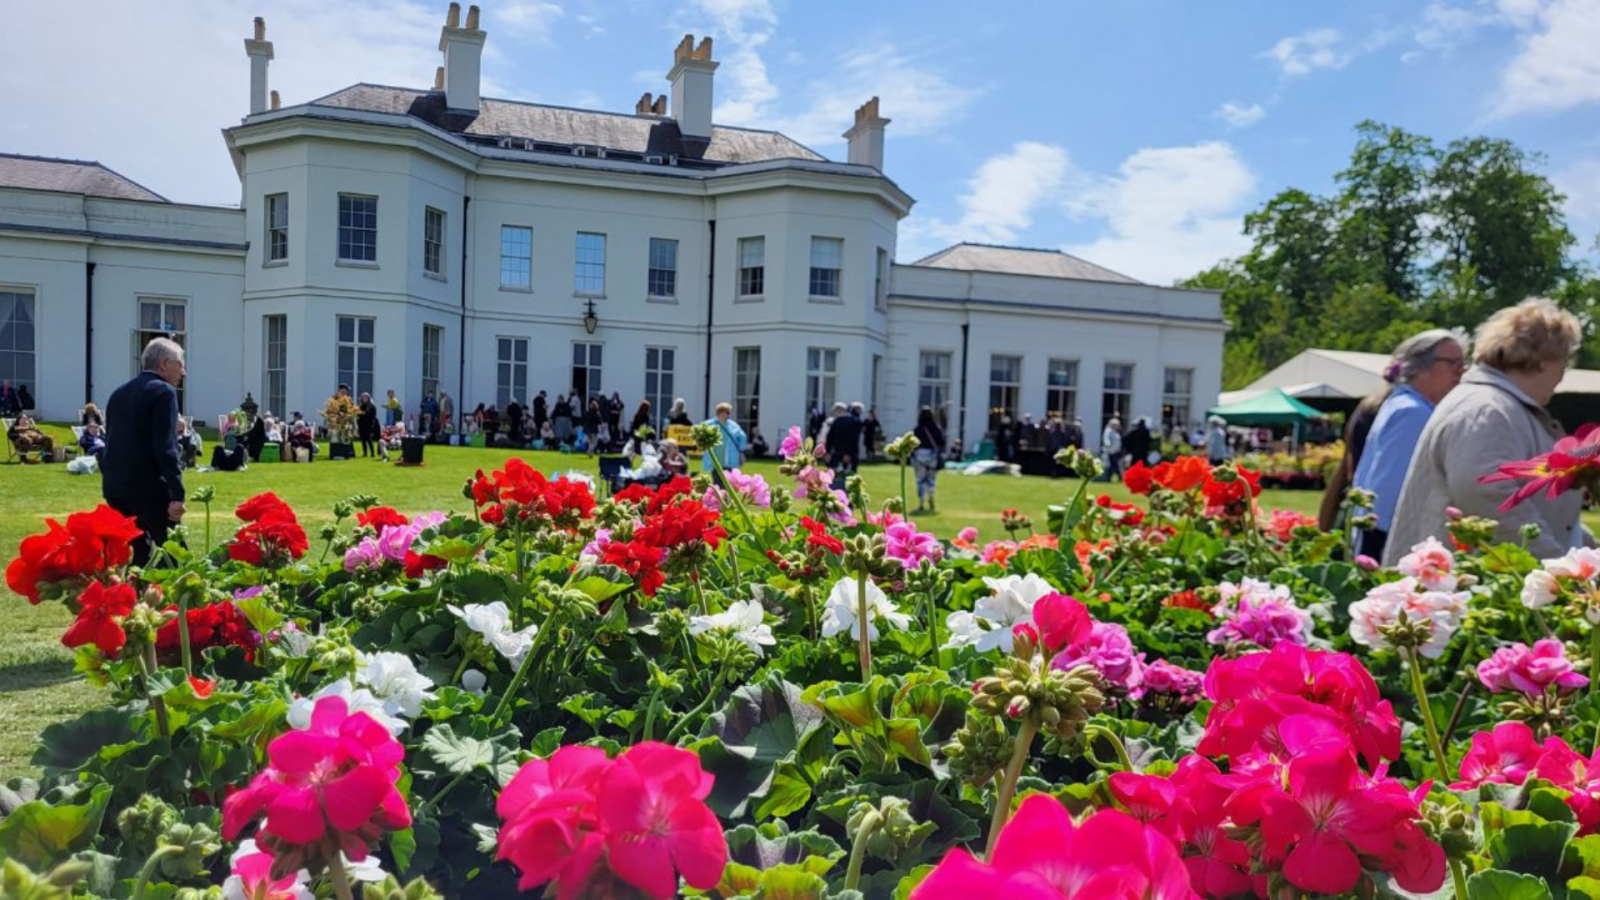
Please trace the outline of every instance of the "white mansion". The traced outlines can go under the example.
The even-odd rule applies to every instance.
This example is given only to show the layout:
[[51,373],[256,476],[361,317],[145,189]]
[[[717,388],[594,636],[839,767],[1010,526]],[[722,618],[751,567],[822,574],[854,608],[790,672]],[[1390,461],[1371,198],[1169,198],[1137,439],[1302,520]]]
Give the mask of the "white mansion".
[[266,411],[315,413],[339,382],[379,396],[393,387],[411,413],[424,393],[448,391],[459,414],[480,403],[526,402],[536,392],[621,393],[629,409],[648,398],[659,416],[681,395],[697,418],[722,399],[773,442],[812,407],[856,399],[876,408],[890,435],[911,428],[919,405],[934,405],[972,448],[999,414],[1082,416],[1091,439],[1112,413],[1191,423],[1219,394],[1224,325],[1215,293],[1150,286],[1059,252],[961,244],[909,265],[894,264],[898,224],[914,203],[883,171],[884,126],[875,98],[856,111],[845,161],[830,161],[779,133],[714,126],[712,41],[683,39],[668,75],[670,98],[645,96],[630,115],[481,98],[478,79],[485,38],[475,6],[464,19],[454,3],[440,38],[443,61],[432,90],[357,84],[302,105],[281,108],[266,79],[273,52],[260,19],[246,47],[251,67],[250,114],[223,134],[242,184],[240,209],[175,204],[96,163],[0,154],[0,378],[29,385],[43,419],[68,420],[87,399],[99,402],[136,370],[136,351],[150,336],[174,334],[189,350],[184,411],[208,420],[236,406],[250,390]]

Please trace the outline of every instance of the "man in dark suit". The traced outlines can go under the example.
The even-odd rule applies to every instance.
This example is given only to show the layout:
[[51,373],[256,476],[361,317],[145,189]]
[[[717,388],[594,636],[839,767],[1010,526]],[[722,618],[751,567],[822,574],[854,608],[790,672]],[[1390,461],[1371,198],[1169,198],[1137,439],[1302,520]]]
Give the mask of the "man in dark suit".
[[835,472],[835,488],[842,488],[846,476],[853,474],[859,461],[862,430],[862,422],[848,411],[843,403],[835,403],[834,415],[825,428],[826,434],[825,442],[829,463]]
[[135,519],[146,535],[134,544],[133,564],[142,566],[148,564],[153,548],[165,543],[170,525],[180,522],[184,514],[185,492],[181,476],[181,452],[177,436],[178,406],[176,389],[185,374],[184,349],[174,341],[157,337],[146,346],[141,357],[142,372],[112,393],[106,409],[106,449],[101,466],[103,495],[109,506]]

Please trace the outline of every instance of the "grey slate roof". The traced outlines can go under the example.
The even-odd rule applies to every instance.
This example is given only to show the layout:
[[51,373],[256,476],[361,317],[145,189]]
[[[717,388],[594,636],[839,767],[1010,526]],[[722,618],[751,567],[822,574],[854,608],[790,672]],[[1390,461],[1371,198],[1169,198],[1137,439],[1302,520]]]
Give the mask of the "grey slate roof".
[[915,262],[915,266],[1109,282],[1129,284],[1142,284],[1137,280],[1057,250],[1012,247],[964,242],[945,249]]
[[165,198],[97,162],[0,153],[0,187],[8,187],[81,194],[92,196],[166,203]]
[[477,117],[446,110],[442,93],[361,83],[313,101],[311,105],[414,116],[450,132],[478,138],[514,137],[561,145],[592,145],[631,153],[662,152],[710,162],[745,163],[779,159],[825,160],[819,154],[776,132],[714,126],[709,144],[682,137],[674,119],[620,114],[483,98]]

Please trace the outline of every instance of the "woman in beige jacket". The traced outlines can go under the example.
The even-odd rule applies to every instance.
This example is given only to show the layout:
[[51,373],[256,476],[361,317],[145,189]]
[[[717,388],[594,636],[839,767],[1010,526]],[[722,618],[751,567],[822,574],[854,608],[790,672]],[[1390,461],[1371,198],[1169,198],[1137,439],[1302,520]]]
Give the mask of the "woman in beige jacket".
[[1527,459],[1549,451],[1564,430],[1545,408],[1579,348],[1583,336],[1578,319],[1548,300],[1535,298],[1495,312],[1479,329],[1475,340],[1474,367],[1438,406],[1421,434],[1399,500],[1382,562],[1393,566],[1412,546],[1431,536],[1447,542],[1445,507],[1497,520],[1496,540],[1517,542],[1522,525],[1538,525],[1541,534],[1527,545],[1531,553],[1542,558],[1559,556],[1572,546],[1593,543],[1593,537],[1580,525],[1581,493],[1570,492],[1553,499],[1538,495],[1503,513],[1497,508],[1520,486],[1514,482],[1479,483],[1502,463]]

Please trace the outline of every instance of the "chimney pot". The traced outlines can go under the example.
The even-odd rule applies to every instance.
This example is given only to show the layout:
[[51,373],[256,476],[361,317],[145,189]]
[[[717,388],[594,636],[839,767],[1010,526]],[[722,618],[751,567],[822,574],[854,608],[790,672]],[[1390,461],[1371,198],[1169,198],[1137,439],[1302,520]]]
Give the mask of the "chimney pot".
[[639,100],[636,103],[635,111],[637,115],[646,115],[651,112],[652,98],[652,93],[647,91],[643,93]]
[[884,132],[889,120],[880,117],[879,98],[875,96],[855,110],[853,126],[843,135],[848,141],[847,160],[850,164],[865,165],[883,171]]
[[445,87],[445,70],[444,66],[438,66],[435,73],[434,88],[435,91],[443,91]]
[[476,30],[480,28],[480,8],[476,5],[471,5],[468,10],[465,28]]
[[254,40],[258,41],[262,41],[266,40],[266,26],[264,17],[258,16],[254,18]]
[[664,116],[667,114],[667,109],[668,99],[666,94],[662,94],[657,97],[653,106],[652,111],[653,115]]
[[712,58],[712,53],[713,39],[709,36],[705,36],[701,41],[698,47],[692,55],[692,58],[709,62]]
[[459,2],[451,2],[448,8],[446,26],[452,28],[459,27],[461,10]]
[[280,109],[281,102],[279,92],[273,89],[270,93],[270,110],[276,110]]

